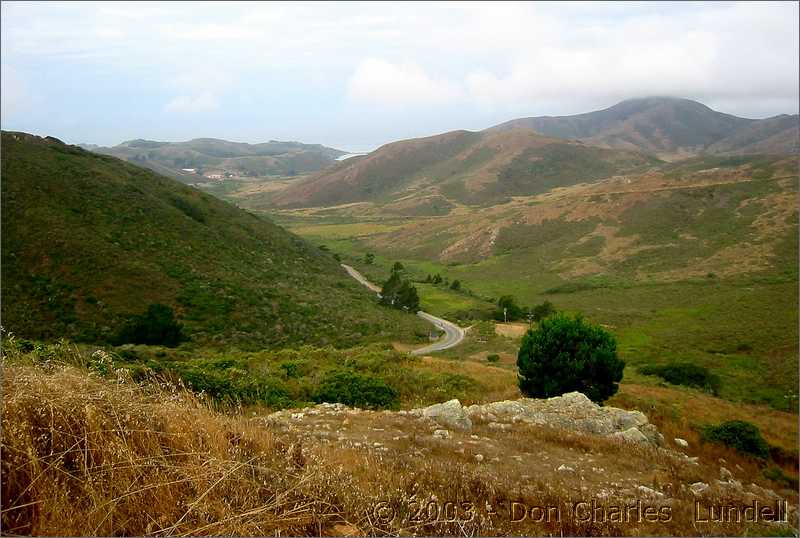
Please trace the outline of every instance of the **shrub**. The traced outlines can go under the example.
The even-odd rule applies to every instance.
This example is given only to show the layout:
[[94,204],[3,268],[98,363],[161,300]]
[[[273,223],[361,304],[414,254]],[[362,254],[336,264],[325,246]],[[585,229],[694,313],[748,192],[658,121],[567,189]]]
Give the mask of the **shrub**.
[[500,358],[498,354],[491,354],[487,355],[487,361],[493,363],[497,362],[501,359]]
[[597,326],[588,323],[580,316],[573,318],[560,313],[544,319],[537,329],[528,331],[523,338],[517,361],[519,385],[524,395],[532,397],[553,397],[572,391],[579,391],[595,402],[601,403],[617,392],[619,382],[622,378],[625,363],[617,357],[615,339],[612,334]]
[[494,318],[499,321],[514,321],[520,319],[523,314],[523,309],[517,305],[514,297],[509,295],[501,297],[498,301],[498,309],[495,311]]
[[461,289],[461,284],[459,280],[454,280],[451,285],[450,288],[453,290],[457,291]]
[[734,420],[725,422],[717,426],[708,426],[702,429],[702,436],[704,440],[724,444],[742,453],[751,455],[765,459],[770,456],[769,446],[762,436],[758,427],[749,422],[738,420]]
[[374,376],[360,374],[351,370],[339,369],[328,373],[323,379],[314,396],[315,402],[324,402],[341,403],[351,406],[369,408],[392,408],[398,406],[398,396],[395,390],[382,379]]
[[766,469],[763,472],[764,477],[790,489],[797,490],[799,484],[798,479],[787,474],[779,467],[774,466]]
[[713,374],[706,368],[702,366],[690,363],[671,363],[666,365],[647,365],[639,368],[639,372],[646,375],[655,375],[660,377],[669,383],[676,385],[695,387],[707,390],[717,396],[720,386],[720,381],[719,377]]
[[114,344],[119,345],[129,343],[153,345],[163,345],[169,347],[174,347],[184,340],[183,326],[176,321],[173,310],[169,307],[161,304],[151,304],[145,314],[130,318],[120,329],[114,339]]
[[534,307],[531,312],[534,321],[539,322],[545,318],[556,313],[556,310],[553,304],[549,301],[544,301],[544,302]]

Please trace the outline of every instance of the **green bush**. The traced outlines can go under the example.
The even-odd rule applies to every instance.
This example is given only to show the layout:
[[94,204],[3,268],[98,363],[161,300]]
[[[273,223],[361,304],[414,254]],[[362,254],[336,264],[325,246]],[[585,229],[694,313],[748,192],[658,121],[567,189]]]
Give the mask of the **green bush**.
[[175,347],[182,341],[186,339],[184,334],[182,325],[176,321],[173,310],[169,307],[161,304],[151,304],[145,314],[130,318],[119,330],[114,340],[115,345],[130,343],[153,345],[161,345],[169,347]]
[[544,301],[544,302],[534,307],[531,312],[532,317],[534,321],[539,322],[545,318],[552,315],[556,313],[556,310],[553,304],[549,301]]
[[500,356],[497,354],[491,354],[487,355],[487,361],[493,363],[497,362],[500,360]]
[[787,474],[779,467],[774,466],[766,469],[763,472],[764,477],[782,485],[782,486],[790,489],[797,490],[799,483],[797,478]]
[[768,443],[764,440],[758,427],[749,422],[737,420],[728,421],[716,426],[708,426],[702,429],[702,436],[704,440],[724,444],[742,453],[751,455],[765,459],[769,457],[770,453]]
[[494,314],[494,319],[501,321],[514,321],[520,319],[523,315],[523,310],[516,302],[515,297],[508,295],[504,295],[498,301],[498,308]]
[[366,408],[396,408],[399,402],[397,392],[382,379],[374,376],[360,374],[354,371],[346,369],[339,369],[328,373],[323,379],[314,396],[314,400],[319,403],[323,402],[342,403],[350,406]]
[[617,392],[619,382],[622,378],[625,363],[617,357],[615,337],[610,333],[586,321],[580,316],[573,318],[562,313],[543,319],[537,329],[528,331],[523,338],[517,359],[519,386],[525,396],[544,398],[556,396],[572,391],[579,391],[595,402],[601,403]]
[[645,375],[655,375],[674,385],[680,385],[700,388],[711,392],[715,395],[719,394],[720,382],[719,377],[713,374],[706,368],[702,366],[690,363],[671,363],[666,365],[647,365],[639,368],[639,372]]

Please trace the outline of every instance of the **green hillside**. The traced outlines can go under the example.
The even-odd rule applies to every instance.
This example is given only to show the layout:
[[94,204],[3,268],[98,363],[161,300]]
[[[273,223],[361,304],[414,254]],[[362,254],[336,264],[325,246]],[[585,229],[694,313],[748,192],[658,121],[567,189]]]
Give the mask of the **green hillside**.
[[416,318],[379,307],[369,293],[347,276],[332,255],[281,229],[265,218],[241,210],[173,180],[108,156],[98,155],[53,139],[6,131],[2,135],[2,228],[2,321],[4,329],[28,338],[66,338],[85,341],[107,341],[130,316],[143,313],[152,303],[172,306],[193,342],[255,348],[303,343],[350,345],[365,339],[410,339],[426,326]]
[[346,152],[316,144],[305,144],[297,142],[272,141],[256,144],[240,143],[210,138],[201,138],[183,142],[163,142],[139,139],[124,142],[114,147],[83,146],[92,151],[117,157],[188,183],[207,181],[209,175],[228,175],[238,177],[290,176],[312,173],[331,165]]
[[465,131],[456,131],[426,138],[410,140],[389,144],[364,157],[351,159],[291,185],[271,197],[273,205],[294,207],[323,206],[366,201],[381,204],[385,212],[406,215],[445,214],[453,203],[486,205],[494,204],[511,196],[539,194],[555,187],[563,187],[627,172],[643,170],[659,163],[658,159],[640,153],[591,147],[581,143],[545,137],[527,130],[476,133]]

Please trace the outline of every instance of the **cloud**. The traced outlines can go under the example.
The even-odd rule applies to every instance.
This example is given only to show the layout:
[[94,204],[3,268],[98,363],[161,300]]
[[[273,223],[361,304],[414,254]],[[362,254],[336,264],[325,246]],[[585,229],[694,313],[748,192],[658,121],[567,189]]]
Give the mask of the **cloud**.
[[184,95],[178,96],[169,101],[164,107],[165,112],[182,113],[193,113],[206,112],[216,110],[219,106],[216,97],[212,94],[208,92],[204,92],[196,95]]
[[414,105],[434,105],[453,102],[464,97],[461,88],[443,79],[433,78],[414,63],[396,64],[380,59],[369,58],[361,62],[349,80],[348,93],[351,99],[361,102],[391,106]]

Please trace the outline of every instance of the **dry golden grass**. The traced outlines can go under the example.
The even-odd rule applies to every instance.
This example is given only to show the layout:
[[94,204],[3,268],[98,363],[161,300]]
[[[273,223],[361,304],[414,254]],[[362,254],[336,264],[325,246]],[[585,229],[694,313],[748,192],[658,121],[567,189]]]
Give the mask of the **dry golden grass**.
[[[104,379],[76,367],[56,365],[24,365],[4,363],[2,435],[2,523],[4,535],[410,535],[643,535],[746,534],[765,528],[735,524],[710,524],[698,530],[691,520],[692,497],[682,485],[698,479],[711,483],[719,473],[716,459],[692,467],[679,463],[681,458],[647,446],[630,446],[616,441],[542,427],[519,425],[503,433],[477,422],[471,432],[455,432],[451,441],[433,438],[430,423],[397,413],[353,411],[308,415],[302,420],[270,424],[258,417],[222,414],[179,387],[166,383],[137,386],[121,375],[117,380]],[[600,499],[607,504],[636,503],[638,483],[658,489],[670,497],[662,502],[672,507],[673,519],[666,524],[581,521],[566,516],[552,521],[513,521],[505,511],[511,504],[568,506],[573,501]],[[418,512],[432,500],[439,511],[448,501],[472,503],[471,517],[448,518],[446,513]],[[501,385],[503,369],[466,362],[459,366],[481,376],[490,386]],[[758,469],[734,455],[729,464],[742,480],[756,480]],[[425,368],[452,368],[452,361],[425,359]],[[389,507],[395,515],[390,521],[380,518],[380,506]],[[576,467],[577,473],[558,472],[556,466],[563,462]],[[745,503],[745,497],[732,499],[712,498]]]
[[112,383],[71,367],[58,367],[46,374],[39,367],[4,367],[4,398],[2,448],[2,521],[4,534],[55,535],[163,535],[210,534],[267,535],[277,533],[308,534],[326,520],[328,509],[298,491],[310,477],[295,470],[287,456],[291,449],[248,419],[217,415],[187,392],[166,385],[148,392],[131,383]]

